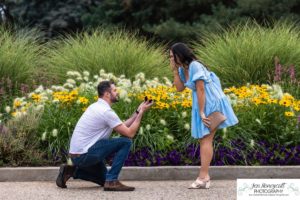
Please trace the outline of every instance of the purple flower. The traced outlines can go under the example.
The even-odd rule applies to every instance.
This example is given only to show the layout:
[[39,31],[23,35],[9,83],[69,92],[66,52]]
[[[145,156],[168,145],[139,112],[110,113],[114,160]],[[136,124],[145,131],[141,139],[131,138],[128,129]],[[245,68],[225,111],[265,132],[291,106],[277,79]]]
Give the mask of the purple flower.
[[[241,140],[231,140],[232,146],[228,147],[221,144],[216,147],[211,165],[217,165],[215,166],[226,165],[258,165],[256,164],[265,165],[295,165],[300,164],[300,145],[294,146],[287,146],[275,143],[271,143],[264,141],[257,141],[257,148],[253,149],[248,149],[244,142]],[[130,153],[125,163],[126,166],[152,166],[175,165],[199,165],[200,163],[199,155],[200,151],[199,145],[195,144],[185,146],[185,148],[175,148],[170,151],[160,151],[152,152],[152,150],[148,148],[142,148],[134,152]]]
[[25,84],[21,84],[21,91],[22,95],[24,95],[28,93],[29,91],[29,86]]
[[296,81],[295,72],[295,68],[292,64],[289,69],[290,78],[292,82],[295,82]]
[[171,151],[167,156],[169,162],[170,161],[171,164],[176,165],[180,164],[181,160],[181,154],[175,150]]
[[282,66],[278,63],[277,65],[276,63],[275,70],[275,74],[274,81],[280,81],[281,80],[282,70]]

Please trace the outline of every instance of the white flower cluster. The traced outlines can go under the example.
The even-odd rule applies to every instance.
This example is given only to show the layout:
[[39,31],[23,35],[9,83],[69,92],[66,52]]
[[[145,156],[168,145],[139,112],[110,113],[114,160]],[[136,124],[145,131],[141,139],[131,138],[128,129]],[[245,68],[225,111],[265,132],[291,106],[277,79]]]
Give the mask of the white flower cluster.
[[[164,77],[161,83],[157,77],[151,80],[146,80],[145,73],[139,73],[135,76],[133,81],[127,78],[123,75],[117,77],[111,73],[106,73],[103,69],[99,70],[99,74],[93,75],[93,79],[90,78],[90,74],[87,70],[82,73],[75,71],[67,71],[67,79],[65,83],[61,85],[53,85],[50,89],[46,89],[41,85],[36,89],[25,97],[19,98],[14,99],[14,105],[18,104],[17,109],[16,106],[11,107],[7,106],[4,110],[8,113],[14,112],[14,117],[18,118],[27,114],[27,110],[32,107],[38,111],[43,110],[45,103],[50,101],[55,104],[60,102],[57,100],[52,98],[52,94],[55,92],[69,92],[75,89],[78,89],[78,91],[84,93],[91,92],[97,95],[97,86],[101,81],[108,80],[112,80],[116,83],[118,90],[120,98],[126,102],[130,102],[132,101],[129,96],[129,93],[139,93],[145,91],[148,87],[168,86],[172,86],[171,82],[168,78]],[[39,101],[30,104],[32,98],[34,98],[34,95],[38,95]]]
[[268,91],[271,97],[271,98],[276,99],[282,99],[283,95],[283,92],[281,86],[277,84],[273,84],[272,86],[268,85],[264,85],[267,87],[267,91]]

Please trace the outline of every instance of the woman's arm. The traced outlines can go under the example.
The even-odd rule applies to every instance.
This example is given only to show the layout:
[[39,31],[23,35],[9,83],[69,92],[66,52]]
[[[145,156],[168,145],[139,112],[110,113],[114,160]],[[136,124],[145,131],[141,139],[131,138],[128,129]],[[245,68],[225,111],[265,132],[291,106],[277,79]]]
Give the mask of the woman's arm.
[[200,115],[204,114],[205,98],[205,93],[204,82],[203,80],[199,80],[197,81],[196,82],[196,86],[197,96],[199,107]]
[[178,92],[184,91],[185,87],[183,83],[180,78],[179,73],[179,66],[177,66],[174,60],[174,57],[172,53],[170,53],[170,67],[173,73],[174,78],[173,82],[173,86],[174,84]]
[[210,123],[210,121],[206,116],[204,112],[205,108],[205,91],[204,82],[203,80],[200,80],[196,81],[196,89],[198,102],[199,106],[200,116],[202,120],[205,125],[205,126],[209,127]]
[[173,84],[174,84],[178,92],[180,92],[184,90],[185,88],[185,87],[179,76],[178,70],[173,70],[174,80]]
[[180,92],[184,90],[185,88],[185,87],[179,76],[179,67],[177,66],[176,65],[174,61],[174,58],[171,59],[170,57],[170,66],[173,73],[174,78],[173,85],[175,85],[177,91]]

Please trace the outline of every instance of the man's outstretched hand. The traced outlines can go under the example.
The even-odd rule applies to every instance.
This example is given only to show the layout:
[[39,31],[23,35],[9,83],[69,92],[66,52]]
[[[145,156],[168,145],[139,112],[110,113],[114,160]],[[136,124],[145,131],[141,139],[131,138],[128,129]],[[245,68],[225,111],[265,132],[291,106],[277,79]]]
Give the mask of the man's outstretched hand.
[[137,110],[140,112],[144,112],[148,110],[149,108],[150,110],[150,107],[155,103],[152,101],[149,100],[142,102],[139,106]]

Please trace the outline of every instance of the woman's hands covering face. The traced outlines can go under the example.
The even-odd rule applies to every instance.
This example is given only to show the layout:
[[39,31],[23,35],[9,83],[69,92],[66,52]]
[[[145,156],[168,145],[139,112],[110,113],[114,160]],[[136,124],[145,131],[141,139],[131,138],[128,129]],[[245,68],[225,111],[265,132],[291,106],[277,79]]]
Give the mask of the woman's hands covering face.
[[171,50],[170,52],[170,67],[172,71],[177,71],[178,70],[178,66],[175,61],[174,56]]

